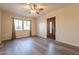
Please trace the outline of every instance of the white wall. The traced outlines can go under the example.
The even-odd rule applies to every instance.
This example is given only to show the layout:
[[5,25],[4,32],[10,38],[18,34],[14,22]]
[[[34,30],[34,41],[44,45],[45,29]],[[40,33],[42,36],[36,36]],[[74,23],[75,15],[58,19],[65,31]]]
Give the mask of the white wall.
[[1,10],[0,12],[0,44],[1,42]]
[[[10,13],[4,12],[2,12],[2,23],[1,21],[2,25],[0,26],[2,26],[1,30],[2,28],[2,35],[1,33],[2,37],[2,40],[6,40],[11,39],[12,31],[12,17],[19,19],[27,20],[31,20],[32,22],[32,35],[36,35],[36,29],[35,29],[36,27],[35,23],[35,19],[31,18],[29,18],[21,16],[15,15]],[[29,35],[29,31],[17,31],[16,34],[17,39],[18,38],[23,37],[28,37]]]
[[49,18],[55,16],[56,18],[56,40],[62,42],[76,46],[79,46],[79,4],[72,4],[74,5],[67,6],[58,10],[53,11],[44,16],[40,17],[37,22],[38,22],[38,26],[36,27],[38,27],[38,31],[36,32],[38,32],[38,36],[43,36],[41,37],[47,38],[47,21],[46,23],[48,17]]

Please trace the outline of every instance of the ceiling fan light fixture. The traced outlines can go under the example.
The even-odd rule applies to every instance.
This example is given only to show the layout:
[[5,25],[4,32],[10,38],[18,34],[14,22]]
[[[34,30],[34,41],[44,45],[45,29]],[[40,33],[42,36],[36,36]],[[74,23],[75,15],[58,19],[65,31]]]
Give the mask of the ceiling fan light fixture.
[[27,7],[30,11],[30,13],[36,14],[34,13],[38,14],[45,9],[40,5],[38,4],[27,4]]
[[35,14],[36,12],[36,10],[31,10],[31,13]]

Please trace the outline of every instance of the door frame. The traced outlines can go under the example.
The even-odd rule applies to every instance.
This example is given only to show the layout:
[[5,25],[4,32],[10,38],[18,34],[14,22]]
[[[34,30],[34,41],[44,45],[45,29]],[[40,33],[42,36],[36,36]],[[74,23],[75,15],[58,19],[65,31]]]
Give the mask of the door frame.
[[32,35],[32,20],[30,20],[30,38]]
[[[54,35],[54,40],[56,40],[56,17],[54,16],[55,17],[47,18],[47,38],[49,38],[49,34],[50,30],[49,27],[50,29],[48,21],[51,19],[53,20],[54,26],[54,31],[55,37]],[[52,26],[52,30],[53,32],[53,28]],[[52,39],[53,39],[53,38],[52,37]]]

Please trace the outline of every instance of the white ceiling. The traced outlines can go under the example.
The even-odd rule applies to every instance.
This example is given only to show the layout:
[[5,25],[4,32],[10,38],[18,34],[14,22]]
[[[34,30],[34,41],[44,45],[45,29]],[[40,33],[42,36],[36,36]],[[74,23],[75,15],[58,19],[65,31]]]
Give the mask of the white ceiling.
[[0,9],[3,11],[15,14],[23,16],[32,17],[38,17],[46,14],[52,11],[69,5],[71,4],[65,3],[40,3],[40,5],[42,5],[44,9],[40,14],[30,14],[28,9],[26,7],[26,3],[15,3],[17,4],[13,3],[0,3]]

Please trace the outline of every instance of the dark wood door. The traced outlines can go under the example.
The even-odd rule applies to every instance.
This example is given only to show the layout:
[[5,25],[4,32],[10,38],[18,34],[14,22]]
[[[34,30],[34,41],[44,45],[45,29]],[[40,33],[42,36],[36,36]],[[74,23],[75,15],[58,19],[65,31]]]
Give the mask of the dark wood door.
[[48,18],[47,21],[47,38],[54,39],[55,41],[55,31],[56,33],[55,24],[55,17],[51,17],[53,18]]

